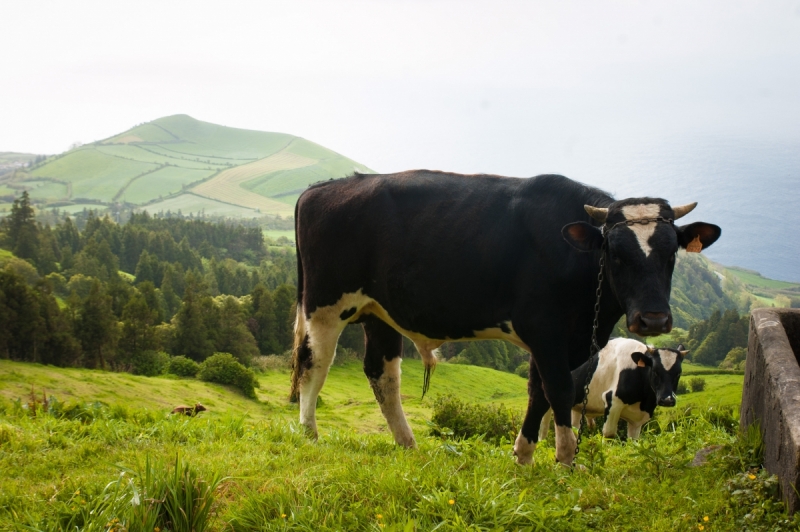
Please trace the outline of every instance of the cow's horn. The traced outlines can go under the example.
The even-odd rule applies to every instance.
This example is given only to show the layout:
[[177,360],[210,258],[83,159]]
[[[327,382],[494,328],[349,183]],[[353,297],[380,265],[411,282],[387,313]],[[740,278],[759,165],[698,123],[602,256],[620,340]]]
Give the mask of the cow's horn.
[[605,223],[608,215],[608,208],[600,208],[589,205],[584,205],[584,208],[589,215],[595,220],[601,223]]
[[688,214],[697,206],[697,201],[689,204],[673,207],[674,219],[676,220]]

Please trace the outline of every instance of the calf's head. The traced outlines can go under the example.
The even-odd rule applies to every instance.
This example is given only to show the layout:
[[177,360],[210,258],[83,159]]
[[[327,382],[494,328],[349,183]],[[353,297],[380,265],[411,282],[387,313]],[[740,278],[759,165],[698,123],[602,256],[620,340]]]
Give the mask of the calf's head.
[[675,391],[677,389],[682,370],[682,361],[688,353],[680,344],[677,349],[660,348],[658,349],[648,348],[645,353],[637,352],[632,353],[631,358],[638,366],[645,369],[648,375],[648,381],[655,394],[658,406],[673,407],[676,403]]
[[576,222],[564,226],[562,234],[567,242],[580,251],[604,250],[605,256],[605,274],[618,301],[626,313],[628,330],[641,336],[651,336],[670,332],[672,328],[672,316],[669,304],[671,281],[677,251],[682,248],[692,252],[697,252],[713,244],[720,236],[721,230],[718,226],[702,222],[677,227],[673,222],[690,212],[697,203],[672,208],[665,200],[656,198],[632,198],[615,202],[604,208],[585,206],[586,211],[596,223]]

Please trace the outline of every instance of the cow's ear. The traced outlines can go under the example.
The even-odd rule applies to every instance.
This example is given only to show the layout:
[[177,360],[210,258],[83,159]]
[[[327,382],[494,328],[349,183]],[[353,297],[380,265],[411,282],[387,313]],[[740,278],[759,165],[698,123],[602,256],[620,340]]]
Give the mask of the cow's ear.
[[638,367],[652,366],[653,364],[652,358],[648,355],[644,353],[639,352],[635,352],[631,354],[632,360],[636,363]]
[[678,352],[682,360],[688,355],[690,351],[688,350],[683,349],[683,347],[682,345],[678,347]]
[[580,251],[591,251],[601,249],[603,238],[601,231],[596,227],[586,222],[575,222],[565,225],[562,229],[562,236],[571,246]]
[[688,225],[677,227],[676,230],[680,247],[684,248],[689,252],[698,252],[712,245],[721,236],[721,228],[715,225],[702,222],[696,222]]

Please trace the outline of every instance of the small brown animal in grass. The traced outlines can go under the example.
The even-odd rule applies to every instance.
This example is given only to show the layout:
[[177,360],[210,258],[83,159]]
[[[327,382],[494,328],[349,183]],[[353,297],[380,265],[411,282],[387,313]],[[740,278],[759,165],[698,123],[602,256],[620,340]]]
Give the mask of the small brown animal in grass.
[[205,411],[208,409],[198,402],[193,406],[179,405],[172,410],[171,414],[181,414],[189,416],[196,416],[200,412]]

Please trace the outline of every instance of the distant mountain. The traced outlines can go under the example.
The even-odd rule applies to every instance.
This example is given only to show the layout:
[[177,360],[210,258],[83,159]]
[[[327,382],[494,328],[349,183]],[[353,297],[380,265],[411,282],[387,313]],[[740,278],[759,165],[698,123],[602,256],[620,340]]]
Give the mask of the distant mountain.
[[200,121],[186,115],[174,115],[148,122],[104,140],[76,147],[66,152],[0,178],[0,196],[9,201],[25,188],[39,207],[59,207],[67,211],[115,205],[144,207],[152,213],[169,210],[230,216],[291,215],[298,196],[307,185],[317,181],[346,176],[354,172],[373,173],[368,167],[312,142],[292,135],[232,128]]

